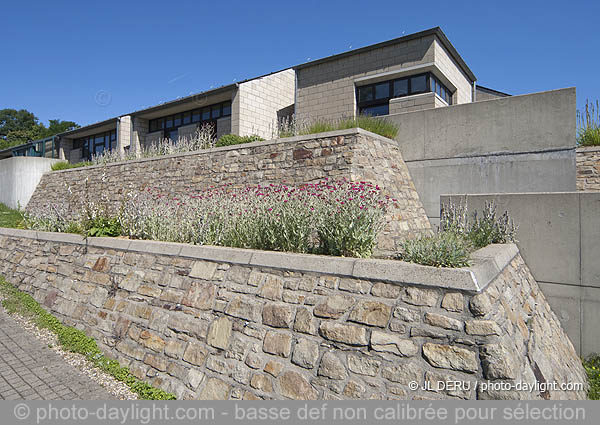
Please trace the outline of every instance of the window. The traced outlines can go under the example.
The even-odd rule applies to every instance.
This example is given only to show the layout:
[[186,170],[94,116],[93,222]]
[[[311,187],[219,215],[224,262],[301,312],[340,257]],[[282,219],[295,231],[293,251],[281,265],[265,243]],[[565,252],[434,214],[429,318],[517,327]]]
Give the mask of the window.
[[168,138],[177,139],[177,129],[182,126],[189,125],[192,123],[214,123],[218,118],[231,116],[231,102],[225,102],[213,105],[198,109],[192,110],[165,117],[149,120],[149,132],[163,131],[163,137]]
[[82,138],[75,139],[73,143],[73,149],[82,149],[82,159],[91,161],[93,155],[98,155],[103,152],[110,149],[116,145],[117,136],[116,135],[116,130],[112,130],[106,132],[100,133]]
[[452,98],[452,93],[431,73],[426,73],[383,82],[376,83],[364,86],[360,86],[356,88],[359,114],[376,116],[389,114],[389,100],[394,98],[429,92],[436,93],[449,104],[451,104]]

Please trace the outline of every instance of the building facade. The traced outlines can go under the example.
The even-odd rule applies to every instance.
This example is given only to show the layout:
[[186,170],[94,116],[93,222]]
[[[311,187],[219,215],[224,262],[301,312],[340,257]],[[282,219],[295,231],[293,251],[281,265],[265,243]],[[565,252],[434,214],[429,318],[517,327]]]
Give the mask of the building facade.
[[269,139],[277,137],[279,125],[294,116],[296,123],[309,123],[319,120],[332,120],[355,117],[360,114],[382,116],[473,102],[480,96],[484,99],[497,98],[507,94],[490,89],[477,87],[475,76],[439,27],[295,66],[290,68],[165,103],[57,135],[53,141],[53,156],[72,162],[86,161],[107,150],[117,150],[122,153],[139,151],[163,139],[177,140],[184,137],[192,137],[198,128],[204,125],[211,125],[217,137],[227,134],[256,135]]

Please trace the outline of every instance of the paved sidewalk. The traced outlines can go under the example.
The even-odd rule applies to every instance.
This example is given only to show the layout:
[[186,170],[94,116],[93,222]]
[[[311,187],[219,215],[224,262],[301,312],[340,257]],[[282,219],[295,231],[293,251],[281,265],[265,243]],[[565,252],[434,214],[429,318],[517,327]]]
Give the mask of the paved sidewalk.
[[30,335],[0,306],[0,399],[11,400],[21,399],[34,400],[81,400],[116,399],[101,386],[64,361],[60,356],[47,347],[44,343]]

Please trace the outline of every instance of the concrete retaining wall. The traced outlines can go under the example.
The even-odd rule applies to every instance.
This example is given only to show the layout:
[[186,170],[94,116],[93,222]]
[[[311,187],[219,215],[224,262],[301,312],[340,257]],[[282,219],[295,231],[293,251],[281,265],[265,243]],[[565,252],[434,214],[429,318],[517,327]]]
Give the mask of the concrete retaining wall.
[[365,181],[380,185],[388,195],[397,200],[396,208],[390,209],[385,227],[378,238],[378,254],[392,253],[402,241],[431,231],[431,227],[398,148],[393,141],[360,129],[352,129],[332,132],[204,150],[192,153],[160,157],[49,173],[43,177],[27,207],[30,212],[49,204],[76,204],[71,206],[75,211],[82,208],[77,202],[89,198],[92,191],[96,199],[104,199],[111,208],[118,209],[128,193],[138,193],[152,187],[168,198],[185,197],[214,185],[230,184],[236,186],[277,183],[298,184],[315,182],[325,178]]
[[577,190],[588,191],[600,191],[600,146],[596,147],[581,147],[577,148]]
[[[579,359],[514,245],[493,245],[475,253],[470,269],[441,269],[388,260],[364,260],[102,238],[7,229],[0,229],[0,274],[29,293],[67,324],[77,326],[96,338],[105,352],[129,367],[135,375],[184,399],[288,399],[585,398],[585,391],[493,392],[474,385],[489,380],[534,382],[585,383],[585,375]],[[437,391],[439,381],[463,380],[465,388]],[[409,390],[413,380],[420,389]],[[427,382],[434,391],[422,389]]]
[[23,208],[27,205],[39,182],[43,174],[50,171],[52,164],[60,161],[55,159],[34,157],[15,157],[6,159],[0,161],[0,203],[4,204],[13,209]]
[[485,203],[494,200],[500,213],[507,211],[519,226],[518,235],[518,244],[524,258],[562,323],[564,328],[580,354],[584,356],[600,351],[600,332],[597,327],[600,320],[600,230],[600,193],[570,192],[568,193],[538,193],[463,195],[442,196],[440,200],[441,204],[448,203],[451,198],[455,203],[466,202],[470,211],[477,209],[481,211]]
[[437,224],[439,216],[439,195],[446,193],[498,193],[575,191],[576,172],[575,161],[575,88],[568,88],[559,90],[451,106],[387,116],[400,127],[397,140],[418,192],[430,219]]

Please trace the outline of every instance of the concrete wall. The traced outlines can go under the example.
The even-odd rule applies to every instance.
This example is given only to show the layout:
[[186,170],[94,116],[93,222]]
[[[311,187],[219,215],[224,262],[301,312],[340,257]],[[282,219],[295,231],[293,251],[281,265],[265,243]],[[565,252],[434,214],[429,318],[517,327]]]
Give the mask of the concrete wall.
[[26,207],[40,180],[43,174],[51,170],[51,165],[62,160],[55,159],[34,157],[12,157],[0,161],[0,203],[4,204],[13,209],[22,208]]
[[[432,268],[390,260],[351,259],[105,238],[95,238],[0,228],[0,271],[7,280],[30,294],[65,323],[76,326],[96,338],[103,352],[130,368],[134,375],[175,394],[180,399],[361,399],[585,399],[585,386],[577,391],[487,391],[475,385],[488,380],[513,380],[530,384],[535,382],[586,383],[585,372],[576,354],[514,245],[494,245],[473,254],[478,265],[471,270]],[[468,388],[438,390],[438,385],[448,380],[470,382]],[[434,391],[421,389],[428,382]],[[411,380],[419,386],[411,390]]]
[[575,191],[576,172],[575,161],[575,88],[568,88],[559,90],[458,105],[415,112],[391,115],[385,118],[399,125],[399,132],[396,138],[428,215],[434,223],[439,217],[439,196],[444,193],[469,193],[555,191]]
[[293,105],[295,100],[295,73],[293,69],[287,69],[282,71],[249,81],[240,84],[232,102],[232,111],[231,132],[242,136],[256,134],[266,139],[271,139],[276,133],[277,127],[278,111]]
[[578,147],[576,155],[577,167],[577,190],[588,191],[600,191],[600,146],[596,146],[592,147]]
[[495,201],[499,212],[507,211],[519,227],[517,238],[519,248],[533,275],[537,280],[577,350],[583,357],[600,350],[600,267],[600,203],[600,193],[580,192],[558,193],[486,194],[479,195],[443,196],[439,199],[441,204],[448,203],[451,198],[457,203],[466,200],[469,210],[477,209],[481,211],[486,201]]
[[477,85],[476,88],[476,101],[494,100],[495,99],[511,96],[506,94],[495,91],[494,90],[483,87]]
[[389,102],[389,110],[390,114],[394,114],[417,111],[436,107],[436,99],[439,97],[434,93],[425,93],[421,94],[391,99]]

